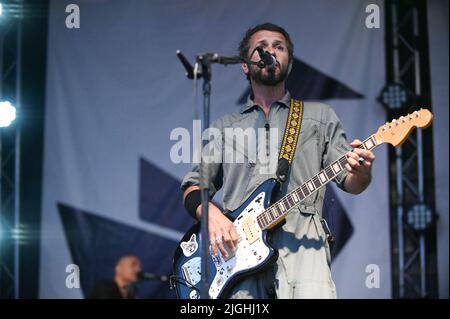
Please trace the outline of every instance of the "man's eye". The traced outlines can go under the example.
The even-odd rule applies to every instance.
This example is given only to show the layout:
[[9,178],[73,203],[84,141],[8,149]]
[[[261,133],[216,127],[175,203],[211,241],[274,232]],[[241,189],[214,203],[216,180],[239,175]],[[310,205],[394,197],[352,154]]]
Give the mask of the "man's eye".
[[283,51],[286,49],[282,46],[278,46],[277,48],[279,51]]

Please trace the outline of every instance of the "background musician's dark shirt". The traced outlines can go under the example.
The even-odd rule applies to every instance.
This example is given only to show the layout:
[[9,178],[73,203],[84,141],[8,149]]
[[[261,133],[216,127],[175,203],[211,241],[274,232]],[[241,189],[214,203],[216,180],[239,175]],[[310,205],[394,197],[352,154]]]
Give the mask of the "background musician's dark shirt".
[[123,297],[118,286],[115,281],[111,280],[103,280],[105,281],[100,281],[96,283],[94,287],[89,296],[89,299],[130,299],[134,299],[134,294],[130,288],[128,295],[127,293],[126,298]]

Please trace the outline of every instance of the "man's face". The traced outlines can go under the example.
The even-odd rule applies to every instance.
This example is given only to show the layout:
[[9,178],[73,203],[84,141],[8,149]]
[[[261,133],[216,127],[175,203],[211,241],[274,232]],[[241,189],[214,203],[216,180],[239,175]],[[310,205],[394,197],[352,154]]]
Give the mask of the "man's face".
[[261,59],[258,52],[256,50],[257,47],[261,47],[276,58],[278,64],[273,68],[266,67],[262,69],[255,65],[251,65],[249,66],[245,64],[243,66],[244,73],[249,75],[250,79],[254,82],[268,86],[274,86],[286,80],[289,72],[289,56],[285,38],[281,33],[263,30],[253,34],[250,40],[250,48],[248,54],[251,61],[257,62]]
[[138,274],[141,270],[141,264],[138,258],[133,256],[128,256],[130,257],[124,257],[118,264],[116,270],[116,274],[122,278],[125,282],[129,283],[133,283],[137,282],[138,278]]

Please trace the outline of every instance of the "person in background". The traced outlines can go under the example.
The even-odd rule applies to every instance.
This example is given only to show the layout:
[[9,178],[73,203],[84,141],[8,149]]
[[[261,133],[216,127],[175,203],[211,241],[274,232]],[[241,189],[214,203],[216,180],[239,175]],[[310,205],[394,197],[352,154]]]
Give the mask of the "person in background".
[[94,287],[89,297],[91,299],[135,299],[134,285],[139,281],[139,274],[141,271],[141,263],[138,257],[132,255],[128,255],[120,258],[115,267],[115,275],[113,280],[106,280],[97,282]]

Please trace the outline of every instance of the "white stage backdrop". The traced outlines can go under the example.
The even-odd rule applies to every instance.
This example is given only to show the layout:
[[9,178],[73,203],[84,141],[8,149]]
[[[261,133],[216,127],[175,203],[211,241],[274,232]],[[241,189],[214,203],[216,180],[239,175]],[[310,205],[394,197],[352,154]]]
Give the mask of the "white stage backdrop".
[[[235,55],[238,43],[247,28],[261,22],[271,21],[286,27],[295,44],[295,56],[307,70],[315,70],[316,77],[343,89],[343,95],[337,89],[332,92],[306,93],[305,99],[323,100],[332,106],[344,124],[349,139],[365,138],[386,121],[384,109],[375,100],[385,82],[383,6],[381,1],[296,1],[273,1],[265,0],[243,1],[204,1],[196,0],[158,1],[118,0],[76,1],[81,11],[80,29],[65,28],[65,6],[74,1],[51,1],[49,29],[44,181],[40,283],[40,296],[44,298],[83,298],[83,290],[66,286],[66,265],[74,263],[88,263],[81,270],[99,266],[102,261],[86,261],[88,250],[77,253],[77,240],[65,230],[64,220],[77,209],[104,222],[146,233],[174,244],[181,235],[183,226],[170,227],[170,220],[181,219],[182,212],[175,212],[165,220],[142,211],[142,188],[145,184],[148,194],[170,202],[170,196],[180,198],[178,191],[162,192],[157,180],[143,179],[143,168],[149,166],[167,179],[179,181],[190,168],[190,164],[175,164],[170,161],[169,152],[174,142],[169,139],[171,130],[177,127],[192,128],[192,83],[184,77],[184,70],[176,58],[175,51],[180,48],[191,60],[196,53],[210,51]],[[339,298],[391,298],[390,248],[387,146],[381,146],[376,152],[373,183],[367,191],[358,196],[349,195],[333,188],[353,227],[353,232],[333,262],[333,272]],[[247,83],[238,66],[213,66],[212,119],[238,108],[238,100],[247,88]],[[378,4],[382,12],[380,29],[369,29],[365,27],[366,6],[372,3]],[[379,287],[371,288],[366,287],[366,266],[376,264],[380,272]],[[139,247],[167,259],[172,253],[150,241]],[[90,247],[92,237],[78,239],[78,244]],[[108,246],[96,247],[102,253]]]

